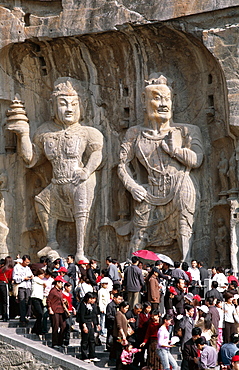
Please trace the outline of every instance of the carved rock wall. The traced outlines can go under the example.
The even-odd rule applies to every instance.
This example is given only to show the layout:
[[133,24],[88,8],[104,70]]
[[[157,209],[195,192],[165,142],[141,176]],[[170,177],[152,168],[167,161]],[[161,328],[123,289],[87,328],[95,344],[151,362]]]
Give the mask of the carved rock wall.
[[[200,184],[201,202],[194,232],[193,256],[204,260],[209,264],[218,260],[215,248],[215,237],[217,233],[217,218],[224,217],[228,229],[230,221],[230,208],[227,202],[219,202],[220,185],[217,166],[223,149],[228,160],[236,148],[238,119],[237,95],[238,77],[236,73],[238,60],[237,53],[237,1],[227,2],[227,10],[222,2],[207,1],[195,2],[142,2],[133,4],[129,1],[112,2],[97,1],[92,4],[69,0],[34,4],[23,0],[18,8],[1,2],[0,17],[2,31],[0,57],[0,115],[3,126],[5,119],[5,112],[17,92],[25,102],[26,109],[31,125],[30,129],[32,136],[39,125],[50,118],[49,96],[54,82],[60,76],[71,76],[81,81],[82,97],[85,113],[85,124],[98,128],[105,136],[104,161],[97,173],[98,181],[95,206],[91,218],[91,226],[87,233],[86,254],[103,258],[110,254],[124,260],[129,243],[130,220],[132,215],[133,201],[129,194],[125,192],[116,172],[120,143],[127,128],[143,121],[141,95],[144,83],[151,73],[160,71],[172,81],[174,96],[174,121],[193,124],[200,127],[204,141],[205,157],[202,167],[195,172]],[[7,246],[11,254],[31,251],[33,260],[35,251],[44,246],[43,234],[34,209],[33,198],[50,182],[51,170],[49,164],[28,171],[16,153],[17,143],[14,135],[6,132],[2,125],[0,169],[6,171],[9,182],[6,221],[9,229]],[[58,238],[65,251],[75,253],[75,224],[59,223]],[[173,258],[179,258],[177,246],[173,246]],[[235,26],[225,26],[229,21]]]

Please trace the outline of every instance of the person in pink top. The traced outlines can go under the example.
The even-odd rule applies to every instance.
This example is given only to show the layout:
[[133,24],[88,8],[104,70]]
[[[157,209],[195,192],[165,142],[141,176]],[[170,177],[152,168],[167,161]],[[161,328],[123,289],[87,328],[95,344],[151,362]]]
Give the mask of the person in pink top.
[[120,358],[123,365],[123,369],[128,369],[132,368],[129,366],[132,364],[133,360],[133,354],[139,352],[141,352],[141,349],[135,348],[133,348],[133,345],[129,343],[124,347],[124,348],[121,354],[121,356]]
[[159,329],[158,332],[158,337],[157,352],[162,364],[164,370],[170,370],[170,365],[172,370],[177,370],[178,366],[175,360],[171,354],[169,349],[173,346],[170,344],[169,337],[169,331],[168,329],[171,324],[172,326],[172,316],[167,314],[163,317],[163,323]]

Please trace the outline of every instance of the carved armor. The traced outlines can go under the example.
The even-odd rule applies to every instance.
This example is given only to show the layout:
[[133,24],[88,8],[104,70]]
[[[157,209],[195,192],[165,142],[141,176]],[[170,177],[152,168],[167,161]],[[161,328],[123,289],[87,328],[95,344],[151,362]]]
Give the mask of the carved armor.
[[86,162],[91,153],[102,147],[102,134],[97,130],[91,127],[82,126],[77,123],[69,126],[65,129],[59,130],[59,126],[53,122],[47,122],[39,127],[33,139],[34,145],[34,156],[28,167],[32,167],[44,156],[51,162],[53,173],[51,183],[35,197],[35,200],[43,205],[46,211],[59,220],[73,222],[75,217],[79,217],[88,214],[94,197],[95,179],[95,173],[91,174],[87,180],[76,185],[72,183],[73,176],[76,170],[85,166],[82,159],[84,154]]
[[[203,158],[203,151],[200,131],[197,126],[179,124],[160,135],[154,136],[151,130],[141,126],[136,126],[129,129],[122,144],[121,155],[121,162],[119,166],[119,175],[126,188],[130,191],[141,185],[147,190],[147,194],[142,202],[136,202],[133,221],[134,225],[134,233],[132,241],[139,248],[152,245],[157,246],[163,246],[172,244],[175,239],[180,235],[191,236],[195,210],[200,198],[199,188],[195,179],[190,173],[191,168],[200,166]],[[168,142],[169,140],[173,141],[175,147],[183,148],[183,156],[179,159],[166,153],[162,146],[163,141]],[[142,237],[144,233],[144,246],[140,241]],[[188,146],[190,140],[190,149]],[[131,163],[132,167],[128,165]]]

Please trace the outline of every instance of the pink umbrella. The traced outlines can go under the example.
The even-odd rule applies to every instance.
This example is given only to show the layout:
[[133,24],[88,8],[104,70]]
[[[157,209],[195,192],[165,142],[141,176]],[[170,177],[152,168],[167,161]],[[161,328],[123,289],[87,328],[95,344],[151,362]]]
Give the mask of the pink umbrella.
[[134,251],[133,255],[143,259],[155,261],[159,260],[159,258],[154,252],[147,250],[139,250],[135,252]]

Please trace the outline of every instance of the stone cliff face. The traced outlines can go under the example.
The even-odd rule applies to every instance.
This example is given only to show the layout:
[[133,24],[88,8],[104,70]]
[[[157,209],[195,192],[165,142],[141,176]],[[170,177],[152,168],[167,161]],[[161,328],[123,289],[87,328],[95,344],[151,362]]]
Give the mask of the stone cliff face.
[[[96,201],[91,217],[91,223],[86,235],[86,255],[104,259],[106,255],[112,255],[123,261],[126,257],[131,235],[131,225],[134,203],[131,196],[124,188],[117,176],[120,144],[128,128],[142,123],[144,114],[141,97],[145,81],[152,73],[161,72],[172,82],[173,94],[174,122],[187,123],[198,126],[202,133],[205,154],[203,165],[194,172],[198,180],[201,196],[200,205],[194,228],[193,256],[210,264],[220,262],[220,252],[215,242],[218,231],[217,220],[223,217],[227,229],[231,229],[231,248],[237,244],[237,192],[222,194],[218,169],[222,148],[228,162],[237,148],[238,124],[238,49],[237,45],[239,16],[239,1],[216,1],[139,1],[64,1],[19,1],[17,7],[4,1],[0,1],[0,114],[2,125],[2,133],[0,137],[0,171],[7,174],[7,186],[1,191],[4,202],[4,219],[0,221],[9,228],[6,243],[10,254],[30,252],[34,260],[36,250],[44,246],[45,241],[34,207],[34,198],[51,180],[51,165],[47,162],[33,169],[26,169],[18,153],[17,137],[5,129],[5,113],[17,92],[25,102],[25,106],[30,123],[31,138],[42,123],[50,119],[51,114],[49,100],[54,81],[59,77],[72,77],[80,81],[82,101],[84,108],[84,124],[100,129],[105,138],[104,159],[97,173]],[[68,253],[75,253],[75,227],[73,223],[58,222],[58,239],[62,248]],[[181,258],[176,241],[170,249],[171,257]],[[230,258],[230,241],[223,246],[227,249],[227,266]],[[162,253],[169,253],[169,248],[159,248]],[[228,190],[232,188],[228,173]],[[235,174],[237,170],[238,159],[236,155]],[[156,245],[149,248],[159,251]]]

